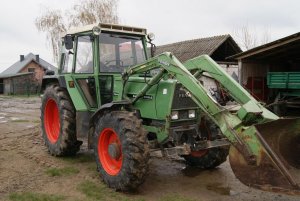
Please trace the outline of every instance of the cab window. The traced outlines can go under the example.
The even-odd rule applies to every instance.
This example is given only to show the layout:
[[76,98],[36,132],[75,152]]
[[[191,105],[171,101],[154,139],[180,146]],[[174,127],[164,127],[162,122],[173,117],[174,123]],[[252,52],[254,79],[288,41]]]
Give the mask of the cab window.
[[69,50],[67,50],[63,45],[62,52],[62,58],[61,58],[63,63],[62,64],[62,73],[70,73],[72,72],[73,62],[73,49]]
[[75,73],[93,73],[93,54],[92,41],[90,36],[79,36],[78,38],[77,47]]
[[145,53],[143,48],[142,37],[116,34],[100,33],[100,42],[99,46],[100,50],[100,72],[123,72],[124,68],[135,65],[139,64],[145,61]]

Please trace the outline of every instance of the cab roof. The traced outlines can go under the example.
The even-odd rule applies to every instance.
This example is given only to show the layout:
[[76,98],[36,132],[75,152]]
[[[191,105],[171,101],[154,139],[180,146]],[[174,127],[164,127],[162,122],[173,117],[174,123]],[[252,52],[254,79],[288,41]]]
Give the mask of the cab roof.
[[67,32],[67,34],[71,34],[71,35],[84,32],[92,31],[92,29],[96,26],[98,26],[102,29],[100,30],[115,32],[127,33],[139,35],[146,35],[147,33],[146,29],[142,28],[128,26],[116,24],[98,23],[93,24],[87,25],[82,27],[74,28]]

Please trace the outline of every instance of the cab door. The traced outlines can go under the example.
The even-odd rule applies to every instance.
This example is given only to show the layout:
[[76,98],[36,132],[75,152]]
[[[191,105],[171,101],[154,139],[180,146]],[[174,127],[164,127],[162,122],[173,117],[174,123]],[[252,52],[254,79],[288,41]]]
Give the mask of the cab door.
[[97,62],[95,57],[96,53],[94,52],[96,43],[95,42],[95,37],[92,35],[82,35],[75,38],[76,45],[75,58],[74,66],[72,76],[75,83],[76,87],[83,98],[87,107],[89,111],[94,111],[98,108],[97,88],[96,78],[97,76]]

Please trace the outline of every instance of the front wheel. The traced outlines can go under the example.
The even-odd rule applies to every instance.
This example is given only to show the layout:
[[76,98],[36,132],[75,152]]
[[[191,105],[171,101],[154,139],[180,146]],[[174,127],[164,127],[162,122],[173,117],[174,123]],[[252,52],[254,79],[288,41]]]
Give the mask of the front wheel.
[[112,111],[105,114],[97,120],[95,127],[94,138],[94,152],[98,170],[103,180],[108,186],[117,190],[128,191],[137,188],[144,181],[148,168],[149,154],[149,150],[146,138],[146,132],[142,125],[141,121],[132,112],[122,111]]

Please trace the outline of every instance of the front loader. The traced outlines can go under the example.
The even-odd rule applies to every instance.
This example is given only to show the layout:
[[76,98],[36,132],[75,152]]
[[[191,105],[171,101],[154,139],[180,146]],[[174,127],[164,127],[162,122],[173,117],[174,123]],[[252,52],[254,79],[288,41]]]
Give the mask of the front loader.
[[[70,31],[63,37],[61,60],[57,75],[48,75],[44,77],[42,85],[43,94],[41,111],[42,135],[50,153],[56,156],[75,155],[79,150],[83,139],[87,139],[88,148],[93,149],[98,170],[103,180],[109,187],[124,191],[137,188],[144,180],[147,173],[150,150],[161,150],[165,156],[181,156],[191,165],[206,169],[216,167],[225,161],[228,154],[232,169],[238,179],[246,185],[264,190],[292,194],[300,194],[300,180],[299,175],[300,159],[298,155],[300,150],[300,119],[281,119],[256,100],[206,54],[181,63],[173,54],[168,52],[155,56],[148,56],[147,43],[151,44],[151,53],[153,53],[152,35],[146,33],[146,29],[101,23]],[[209,75],[220,83],[226,92],[239,104],[239,108],[233,111],[222,106],[208,93],[199,80],[204,73]]]

